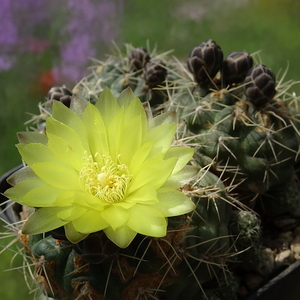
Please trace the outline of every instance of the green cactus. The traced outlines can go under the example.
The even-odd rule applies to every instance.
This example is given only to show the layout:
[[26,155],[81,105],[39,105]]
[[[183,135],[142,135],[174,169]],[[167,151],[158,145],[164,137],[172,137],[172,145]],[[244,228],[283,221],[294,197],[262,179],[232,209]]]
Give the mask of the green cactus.
[[163,103],[167,100],[167,95],[166,91],[156,88],[164,86],[165,80],[167,76],[167,69],[165,68],[165,64],[162,60],[166,55],[168,53],[157,55],[155,50],[151,52],[142,47],[134,48],[130,45],[126,45],[126,54],[118,53],[118,55],[111,55],[106,61],[98,63],[93,69],[91,74],[79,82],[79,84],[74,87],[73,91],[77,93],[85,98],[89,98],[92,102],[96,100],[104,87],[109,87],[115,97],[118,97],[119,95],[125,88],[130,87],[134,93],[142,102],[149,101],[153,107]]
[[216,275],[222,273],[231,250],[231,238],[228,231],[228,225],[231,213],[231,205],[224,186],[215,175],[207,171],[201,171],[192,183],[186,186],[186,192],[190,194],[196,204],[196,209],[189,214],[169,219],[168,232],[164,238],[151,238],[140,235],[125,249],[118,248],[101,232],[94,233],[81,242],[75,245],[63,239],[54,239],[55,233],[30,236],[25,247],[35,263],[38,276],[40,281],[45,283],[45,291],[49,297],[57,299],[108,299],[138,299],[144,295],[158,299],[187,299],[197,299],[206,293],[202,286],[215,279]]
[[[87,100],[94,104],[105,87],[109,87],[116,98],[128,86],[143,103],[149,101],[153,113],[177,110],[178,125],[176,143],[195,148],[195,154],[191,163],[200,169],[198,176],[181,188],[194,201],[196,208],[190,213],[181,216],[168,218],[168,228],[166,236],[159,238],[138,235],[127,248],[119,248],[100,231],[91,234],[76,244],[69,242],[62,228],[41,234],[22,237],[24,249],[35,265],[37,280],[43,284],[45,294],[58,300],[139,299],[235,299],[239,285],[237,270],[250,268],[261,260],[261,238],[260,218],[250,208],[273,215],[278,214],[278,207],[283,208],[282,213],[299,203],[299,190],[293,180],[299,149],[299,114],[294,106],[294,99],[286,91],[288,86],[276,81],[274,73],[265,66],[260,64],[253,66],[253,58],[246,51],[232,52],[224,60],[221,48],[211,39],[200,44],[191,51],[186,66],[177,60],[168,59],[167,53],[161,55],[147,50],[126,45],[126,53],[109,57],[105,62],[98,62],[90,74],[71,90],[63,86],[50,89],[46,102],[39,105],[40,115],[32,118],[36,131],[46,133],[45,120],[47,115],[51,115],[52,103],[58,100],[72,109],[76,98]],[[243,266],[243,260],[250,262]]]
[[[210,78],[210,82],[206,81],[199,82],[197,75],[203,68],[202,64],[196,66],[192,70],[197,83],[193,85],[185,77],[185,83],[178,83],[177,95],[171,101],[172,106],[167,109],[176,109],[179,113],[179,121],[185,124],[182,128],[182,133],[196,149],[195,159],[200,166],[211,165],[210,170],[222,178],[226,184],[235,186],[241,200],[250,205],[252,200],[261,196],[274,187],[281,183],[290,181],[294,173],[294,166],[298,160],[299,142],[299,113],[294,109],[292,98],[285,94],[286,87],[276,83],[274,73],[263,65],[258,64],[252,67],[252,59],[247,52],[232,52],[223,63],[223,67],[216,76]],[[194,57],[189,57],[188,65],[194,62]],[[220,47],[215,44],[216,51],[221,52]],[[219,58],[216,58],[216,65],[220,67]],[[279,98],[280,94],[285,96]]]

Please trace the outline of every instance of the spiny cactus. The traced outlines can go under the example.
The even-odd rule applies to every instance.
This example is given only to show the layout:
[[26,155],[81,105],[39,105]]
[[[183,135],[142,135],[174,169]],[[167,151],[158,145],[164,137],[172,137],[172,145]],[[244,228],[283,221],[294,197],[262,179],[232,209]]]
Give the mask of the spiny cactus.
[[119,95],[125,88],[130,87],[136,96],[139,97],[142,102],[149,101],[153,107],[154,106],[164,103],[167,99],[167,95],[166,91],[157,88],[164,86],[165,81],[167,74],[167,70],[162,59],[167,55],[167,53],[159,55],[154,51],[151,52],[142,47],[134,48],[130,45],[126,45],[126,54],[125,56],[121,53],[109,57],[107,61],[99,62],[93,69],[91,74],[79,82],[79,83],[73,90],[77,93],[86,98],[89,98],[92,102],[96,101],[104,87],[109,87],[115,97],[118,97]]
[[[184,133],[196,149],[195,158],[200,166],[211,165],[211,171],[220,176],[230,185],[236,185],[236,189],[240,194],[241,198],[248,198],[247,203],[265,193],[282,182],[289,182],[294,174],[294,165],[298,161],[299,141],[299,114],[292,105],[292,98],[284,94],[285,87],[277,85],[274,73],[264,65],[259,64],[252,67],[252,59],[247,52],[232,52],[222,64],[219,75],[210,78],[210,82],[193,85],[185,78],[180,83],[176,83],[178,89],[176,94],[171,101],[172,109],[176,108],[179,113],[179,120],[187,125],[183,129]],[[220,66],[219,58],[215,58],[216,65]],[[220,52],[220,47],[214,44],[215,49]],[[194,76],[199,72],[193,68]],[[276,95],[284,95],[283,99]]]
[[[129,95],[123,90],[129,87],[141,100],[150,119],[152,113],[162,119],[160,112],[167,112],[166,126],[176,110],[178,125],[174,146],[193,147],[196,153],[189,163],[200,170],[189,182],[176,177],[167,188],[173,185],[192,200],[196,207],[193,211],[179,215],[168,216],[168,226],[165,236],[150,236],[138,233],[126,247],[119,247],[108,232],[96,230],[87,234],[76,230],[64,220],[70,220],[70,216],[80,216],[83,209],[93,201],[88,197],[87,204],[79,196],[74,200],[80,206],[68,212],[59,211],[64,204],[72,201],[72,194],[66,194],[64,199],[55,199],[61,218],[62,227],[54,228],[49,221],[38,234],[28,235],[26,231],[31,221],[27,221],[28,214],[26,205],[16,213],[24,223],[25,233],[21,235],[21,241],[27,256],[31,258],[35,266],[37,280],[43,284],[45,294],[58,300],[137,299],[235,299],[239,285],[239,271],[255,264],[261,259],[261,238],[260,217],[248,207],[255,209],[260,213],[268,211],[270,216],[278,214],[278,207],[289,209],[299,203],[299,190],[294,180],[299,148],[299,112],[293,106],[297,100],[286,93],[287,87],[281,82],[276,82],[276,75],[263,64],[253,65],[253,57],[245,51],[232,52],[224,60],[222,50],[212,39],[199,44],[191,51],[186,64],[168,59],[166,54],[158,55],[143,48],[134,48],[127,44],[125,55],[112,56],[103,62],[98,62],[90,74],[71,90],[63,86],[50,89],[46,102],[39,105],[41,114],[32,118],[36,131],[49,136],[49,145],[42,135],[24,133],[19,136],[25,157],[32,150],[28,144],[37,143],[47,158],[52,157],[44,145],[49,146],[67,161],[71,160],[85,134],[90,137],[93,130],[105,122],[105,113],[102,122],[91,113],[83,116],[88,101],[108,114],[114,110],[98,103],[98,98],[105,97],[108,87],[114,97],[121,97],[120,103],[127,103]],[[85,154],[84,184],[90,190],[96,187],[97,193],[104,193],[102,185],[124,191],[131,180],[118,156],[118,163],[100,166],[96,153],[94,162]],[[34,173],[27,166],[9,182],[16,185],[27,176],[31,180],[36,180]],[[135,139],[130,137],[131,132],[121,131],[125,134],[120,138],[128,153]],[[62,134],[71,145],[65,149],[63,139],[56,138],[58,145],[53,144],[52,133],[54,129]],[[99,137],[92,139],[91,149],[105,143],[106,137],[98,130]],[[20,199],[11,191],[12,200],[26,204],[28,194]],[[47,115],[52,116],[53,108],[58,117],[58,123],[46,121]],[[89,130],[82,130],[78,124],[81,116]],[[148,143],[139,154],[147,156],[150,152]],[[45,210],[38,205],[30,205],[36,208],[37,216]],[[76,121],[65,120],[65,116],[70,116],[77,113]],[[132,118],[126,118],[120,111],[125,126]],[[251,263],[240,268],[244,258]],[[125,217],[114,214],[119,223]],[[32,200],[42,202],[39,197],[33,195]],[[110,132],[121,129],[111,125]],[[164,139],[162,133],[156,131],[156,135]],[[164,149],[163,141],[156,149]],[[76,130],[65,129],[72,124]],[[44,218],[33,217],[42,223]],[[274,209],[268,210],[271,201]],[[37,156],[43,163],[43,155]],[[57,100],[65,105],[56,105]],[[149,197],[154,193],[148,189]],[[156,178],[160,178],[161,174],[157,172]],[[181,180],[181,186],[174,183]],[[140,195],[147,198],[147,192]],[[113,174],[107,177],[108,170]]]
[[[182,216],[169,218],[168,231],[166,236],[161,238],[154,238],[138,235],[128,247],[123,249],[118,247],[101,231],[91,234],[87,238],[76,244],[69,242],[63,232],[54,231],[49,233],[22,237],[22,242],[28,256],[32,259],[35,265],[37,280],[43,283],[44,293],[56,299],[104,299],[135,299],[141,297],[161,299],[187,299],[197,299],[210,292],[210,286],[205,292],[205,283],[213,283],[217,286],[216,276],[224,276],[223,271],[226,267],[226,263],[233,251],[232,244],[233,235],[229,235],[228,228],[232,208],[225,187],[216,176],[207,171],[203,170],[185,188],[185,192],[190,195],[196,204],[196,209],[190,213]],[[226,277],[230,281],[231,274],[227,273]]]

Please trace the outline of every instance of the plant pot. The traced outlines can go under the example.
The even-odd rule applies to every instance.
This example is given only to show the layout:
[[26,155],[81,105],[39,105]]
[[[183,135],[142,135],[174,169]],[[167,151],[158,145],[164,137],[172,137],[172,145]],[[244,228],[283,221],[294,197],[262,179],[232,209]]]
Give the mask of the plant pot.
[[3,219],[9,224],[13,223],[19,220],[15,213],[13,212],[12,207],[12,203],[1,193],[4,193],[7,189],[11,187],[9,183],[6,180],[8,177],[22,167],[24,165],[19,165],[3,174],[0,178],[0,215],[2,219]]
[[272,300],[276,299],[295,300],[299,300],[300,290],[300,286],[299,282],[300,274],[300,261],[297,261],[288,267],[278,275],[267,283],[257,291],[251,295],[244,300]]
[[[243,300],[272,300],[276,299],[295,300],[299,300],[300,290],[300,286],[299,282],[300,274],[300,260],[287,267],[276,276],[270,280],[256,291],[249,295],[243,298]],[[10,175],[22,167],[22,165],[20,165],[3,174],[0,178],[0,213],[2,218],[9,224],[19,220],[19,218],[16,214],[12,208],[12,204],[2,193],[11,186],[5,181]]]

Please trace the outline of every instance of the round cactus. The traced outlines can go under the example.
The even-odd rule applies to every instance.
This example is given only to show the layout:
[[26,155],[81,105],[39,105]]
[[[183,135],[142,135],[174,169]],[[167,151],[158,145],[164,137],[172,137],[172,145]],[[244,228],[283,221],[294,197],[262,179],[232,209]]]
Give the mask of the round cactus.
[[[142,102],[149,101],[151,106],[156,106],[164,103],[167,99],[167,93],[157,87],[163,86],[167,75],[167,69],[164,62],[157,57],[156,53],[151,54],[148,50],[142,47],[134,48],[128,44],[126,54],[126,55],[115,56],[111,55],[106,61],[102,62],[95,66],[92,73],[83,79],[74,87],[73,91],[85,98],[89,98],[91,102],[95,102],[105,87],[110,88],[114,96],[118,97],[125,88],[130,87],[134,93]],[[159,55],[163,58],[165,55]]]
[[[237,299],[241,270],[250,269],[262,259],[262,233],[259,213],[268,212],[269,217],[289,211],[299,203],[299,190],[293,179],[299,151],[299,114],[288,97],[283,96],[285,90],[276,81],[274,73],[264,65],[253,65],[253,59],[246,51],[232,52],[223,60],[223,53],[220,47],[211,39],[200,44],[191,51],[186,65],[140,47],[134,48],[127,45],[126,55],[113,56],[95,66],[90,74],[70,91],[64,86],[51,89],[45,102],[40,105],[41,114],[32,119],[36,125],[36,131],[51,135],[51,130],[60,128],[65,134],[63,139],[55,139],[60,146],[76,135],[81,136],[65,152],[39,135],[38,142],[36,133],[20,133],[19,138],[24,147],[25,157],[31,148],[26,146],[36,140],[46,157],[52,157],[46,147],[53,149],[67,161],[71,160],[85,135],[90,136],[89,129],[82,130],[75,121],[65,121],[63,116],[71,116],[76,111],[77,122],[90,102],[108,114],[113,110],[97,101],[107,94],[107,86],[115,97],[121,95],[122,103],[127,103],[128,97],[124,89],[129,88],[143,103],[151,126],[155,126],[152,113],[162,120],[158,112],[168,114],[164,126],[168,126],[176,110],[178,124],[174,145],[168,153],[170,161],[176,158],[176,148],[181,146],[194,148],[194,157],[188,162],[200,171],[189,181],[177,177],[166,186],[184,194],[195,207],[193,211],[174,216],[168,211],[166,235],[162,236],[151,236],[138,233],[126,247],[120,247],[105,230],[96,230],[87,234],[76,230],[64,222],[72,216],[78,217],[93,200],[77,197],[75,201],[80,207],[60,214],[61,220],[54,219],[63,227],[52,228],[50,220],[43,228],[48,228],[44,232],[30,235],[25,232],[21,237],[23,247],[35,266],[37,280],[43,284],[45,294],[58,300],[137,299]],[[125,171],[117,155],[118,164],[109,163],[99,168],[99,154],[95,154],[95,160],[92,164],[87,156],[84,161],[84,185],[91,189],[96,187],[97,192],[103,193],[104,187],[116,191],[124,191],[132,180],[130,173]],[[137,143],[135,137],[124,129],[118,137],[131,159],[131,143]],[[26,194],[22,199],[12,199],[25,205],[18,205],[18,215],[22,214],[25,230],[32,221],[26,219],[26,199],[31,197]],[[34,174],[25,167],[13,181],[15,185],[27,176],[30,184],[36,179]],[[146,144],[139,154],[137,166],[142,164],[144,156],[154,154],[149,150],[152,140],[139,139]],[[103,119],[85,117],[84,122],[92,129],[107,121],[103,112]],[[89,149],[99,145],[105,149],[105,137],[99,130]],[[155,150],[164,152],[165,131],[156,130],[155,135],[161,139]],[[125,117],[124,109],[132,105],[126,104],[118,116],[124,118],[124,124],[140,118]],[[53,106],[59,117],[58,122],[45,121],[52,114]],[[144,198],[154,193],[142,190],[138,197]],[[58,212],[65,202],[55,199],[58,204]],[[113,214],[117,223],[122,221],[120,215]],[[41,202],[41,198],[32,193],[35,201]],[[110,132],[121,129],[111,125]],[[71,194],[63,200],[71,203]],[[36,205],[31,205],[36,209],[35,214],[41,209]],[[47,122],[53,127],[47,131]],[[72,123],[74,130],[66,129]],[[116,147],[112,137],[107,144],[112,143]],[[160,178],[161,174],[157,172],[154,177]],[[75,162],[72,169],[79,168]],[[146,131],[141,125],[141,133]],[[150,162],[147,170],[153,167]],[[101,159],[107,161],[107,155]]]
[[[35,235],[23,238],[27,252],[35,263],[38,273],[39,280],[44,283],[44,289],[48,296],[57,299],[106,299],[134,299],[140,297],[144,294],[161,299],[187,299],[198,299],[207,293],[202,286],[207,282],[216,281],[215,274],[221,274],[230,255],[232,239],[229,235],[228,228],[231,212],[230,199],[227,195],[225,187],[216,176],[206,171],[202,171],[186,187],[186,193],[190,194],[196,204],[196,209],[190,213],[179,217],[174,217],[169,219],[167,236],[160,238],[154,238],[138,235],[130,245],[123,249],[118,247],[107,238],[102,231],[90,235],[85,239],[77,244],[70,243],[63,234],[57,235],[57,232]],[[228,274],[228,278],[232,275]]]
[[[227,87],[223,89],[218,77],[212,78],[215,84],[213,90],[207,90],[195,79],[197,85],[186,85],[184,89],[182,82],[178,84],[177,94],[171,101],[171,109],[178,110],[179,122],[187,125],[182,127],[182,132],[196,149],[195,158],[200,166],[210,165],[210,170],[225,180],[227,184],[236,186],[236,190],[242,199],[248,198],[247,203],[263,194],[280,183],[290,181],[294,171],[294,166],[298,159],[299,139],[299,128],[298,113],[289,102],[276,96],[276,79],[274,73],[264,65],[257,65],[251,68],[252,60],[247,52],[232,52],[223,63],[223,67],[220,71]],[[187,69],[191,70],[189,62]]]

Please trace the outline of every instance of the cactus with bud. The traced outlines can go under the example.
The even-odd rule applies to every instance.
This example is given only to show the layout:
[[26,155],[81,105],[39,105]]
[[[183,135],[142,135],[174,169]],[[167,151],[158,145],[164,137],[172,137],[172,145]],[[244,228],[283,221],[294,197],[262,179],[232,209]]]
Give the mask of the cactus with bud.
[[[173,104],[179,112],[181,120],[185,122],[191,140],[196,146],[195,158],[199,165],[211,165],[210,170],[221,177],[227,184],[236,186],[235,190],[239,193],[240,199],[245,200],[248,205],[255,199],[260,197],[279,184],[289,184],[295,171],[294,167],[298,160],[299,140],[299,130],[298,113],[295,109],[287,100],[283,100],[276,97],[276,80],[275,75],[269,68],[260,64],[253,66],[253,60],[247,52],[233,52],[224,60],[218,76],[210,77],[210,82],[196,75],[203,69],[202,65],[195,65],[192,70],[195,80],[198,78],[197,87],[187,87],[183,97],[178,96]],[[214,52],[203,43],[195,48],[199,53],[201,46],[203,52],[207,51],[208,55]],[[193,50],[188,60],[188,65],[192,64],[195,60]],[[220,52],[220,47],[215,44],[215,52]],[[214,62],[220,68],[219,58]]]
[[[10,185],[16,185],[6,195],[23,206],[14,212],[24,226],[21,241],[26,253],[35,264],[37,280],[43,283],[44,293],[58,300],[123,299],[235,299],[238,287],[235,271],[243,259],[259,263],[262,243],[259,212],[268,212],[269,216],[281,214],[299,204],[299,190],[295,180],[295,166],[299,159],[299,114],[293,106],[293,99],[286,99],[286,86],[277,83],[275,74],[265,65],[253,63],[253,57],[245,51],[234,51],[225,58],[220,47],[211,39],[197,45],[190,53],[186,65],[142,48],[133,48],[127,44],[125,56],[112,56],[94,67],[91,74],[84,78],[71,91],[65,87],[54,87],[49,91],[47,99],[40,107],[41,114],[32,120],[36,126],[36,132],[19,134],[20,152],[28,161],[28,166],[9,178]],[[163,142],[151,150],[149,137],[140,140],[148,142],[136,154],[132,154],[131,143],[135,144],[128,131],[128,142],[116,120],[106,131],[116,134],[121,143],[110,142],[116,137],[107,137],[98,129],[109,121],[120,118],[124,127],[134,129],[133,116],[126,118],[124,110],[134,106],[135,96],[143,103],[151,128],[158,126],[155,120],[162,121],[164,128],[175,118],[178,124],[173,149],[165,155],[170,159],[177,157],[172,151],[188,155],[177,147],[193,148],[195,154],[189,161],[187,170],[168,182],[154,193],[163,194],[167,204],[161,206],[159,213],[149,206],[149,220],[155,222],[150,231],[142,214],[127,221],[129,229],[121,225],[131,212],[132,202],[127,202],[115,211],[120,197],[130,193],[133,176],[122,161],[123,157],[133,156],[141,165],[149,153],[150,162],[145,166],[150,172],[160,158],[152,159],[154,150],[167,151]],[[33,184],[39,171],[30,155],[37,146],[51,160],[51,151],[60,159],[70,163],[73,169],[78,169],[78,161],[73,152],[80,151],[80,140],[92,142],[88,148],[103,147],[105,153],[100,160],[98,152],[89,156],[84,152],[83,167],[79,173],[79,182],[84,185],[84,192],[104,199],[105,205],[112,202],[111,217],[98,207],[101,225],[90,225],[91,231],[79,230],[87,227],[88,217],[82,220],[86,207],[99,206],[90,195],[84,200],[73,191],[60,194],[58,185],[51,193],[55,199],[50,201],[46,195],[46,206],[27,187],[24,195],[18,199],[23,179],[29,177],[28,184]],[[107,154],[106,138],[115,148],[125,144],[126,149],[112,161]],[[149,205],[155,205],[153,190],[147,187],[129,201],[145,198]],[[162,212],[167,220],[165,234],[145,234],[156,228]],[[104,115],[100,120],[89,106],[90,102]],[[153,182],[168,172],[162,168],[149,182]],[[169,135],[166,129],[154,132],[163,140]],[[35,229],[36,221],[42,222],[46,215],[50,222]],[[168,192],[179,208],[169,207]],[[26,204],[35,208],[35,213],[27,220],[29,213]],[[73,202],[78,205],[63,212],[62,207]],[[109,97],[113,104],[100,104],[105,97]],[[41,182],[35,191],[38,195],[45,186]],[[65,145],[64,138],[70,145],[65,152],[61,147]],[[112,111],[119,109],[118,117],[111,117]],[[140,221],[141,232],[134,222],[135,218]],[[40,154],[37,165],[45,163]],[[98,138],[90,138],[94,129]],[[81,121],[88,126],[84,129],[80,128]],[[130,167],[139,170],[134,161]],[[95,216],[93,212],[88,211],[87,216]],[[46,177],[46,184],[54,179]],[[132,228],[136,228],[137,234],[132,234]],[[267,210],[271,201],[273,209]],[[150,175],[143,174],[143,181]],[[47,209],[57,216],[46,213]],[[50,120],[53,113],[55,121]],[[54,133],[60,135],[54,139]]]

